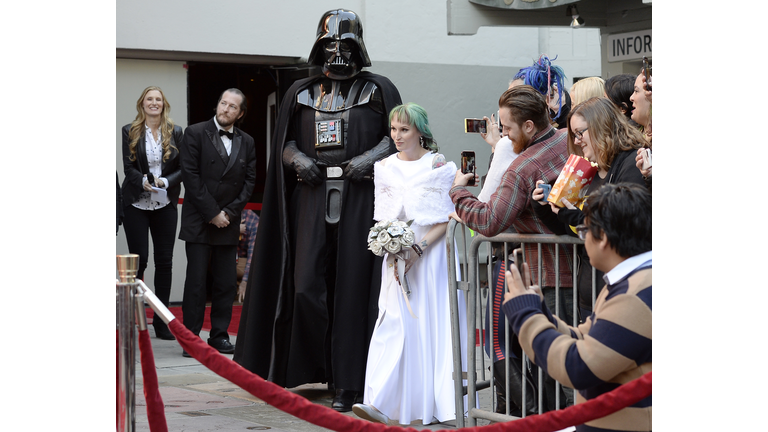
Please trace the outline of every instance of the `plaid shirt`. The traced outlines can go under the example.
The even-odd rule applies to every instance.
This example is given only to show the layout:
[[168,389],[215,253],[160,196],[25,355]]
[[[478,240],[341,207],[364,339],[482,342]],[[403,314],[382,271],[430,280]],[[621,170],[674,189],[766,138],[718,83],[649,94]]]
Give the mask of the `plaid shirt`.
[[245,271],[242,280],[247,282],[249,274],[255,241],[256,233],[259,223],[259,217],[253,210],[244,209],[241,214],[241,221],[244,221],[247,230],[242,234],[238,245],[238,257],[243,258],[247,257]]
[[[566,130],[557,130],[550,126],[533,137],[533,142],[514,160],[505,173],[498,188],[487,203],[481,202],[463,186],[454,186],[449,193],[456,207],[456,211],[467,227],[489,237],[502,233],[511,227],[519,234],[553,234],[535,213],[531,205],[536,205],[531,198],[537,179],[552,184],[556,180],[568,158]],[[547,287],[555,287],[555,246],[543,244],[542,252],[544,283],[538,284]],[[572,287],[572,254],[569,248],[561,247],[559,252],[560,258],[560,287]],[[525,248],[525,256],[535,282],[538,274],[537,244],[528,244]]]

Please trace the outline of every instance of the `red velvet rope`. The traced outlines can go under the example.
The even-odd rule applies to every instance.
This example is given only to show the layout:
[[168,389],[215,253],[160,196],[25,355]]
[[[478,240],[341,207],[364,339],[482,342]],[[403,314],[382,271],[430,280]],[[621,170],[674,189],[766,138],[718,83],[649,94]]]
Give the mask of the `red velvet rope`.
[[[269,404],[283,411],[316,425],[340,432],[362,431],[366,432],[397,431],[418,431],[412,427],[389,426],[354,418],[337,412],[331,408],[315,404],[304,398],[267,381],[224,356],[188,330],[175,318],[167,325],[184,350],[211,370]],[[462,431],[506,432],[527,431],[547,432],[560,430],[573,425],[579,425],[591,420],[603,417],[635,403],[651,395],[652,387],[651,371],[644,376],[589,401],[563,409],[504,423],[460,429]]]
[[168,429],[164,412],[164,405],[159,390],[158,381],[150,338],[148,330],[139,330],[139,345],[143,378],[143,388],[145,397],[149,427],[151,432],[168,432]]

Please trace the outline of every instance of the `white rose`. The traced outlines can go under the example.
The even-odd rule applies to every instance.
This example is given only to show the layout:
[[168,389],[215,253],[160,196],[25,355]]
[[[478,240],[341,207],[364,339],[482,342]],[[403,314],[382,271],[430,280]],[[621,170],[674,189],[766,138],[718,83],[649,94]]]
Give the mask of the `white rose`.
[[375,255],[379,256],[383,256],[382,245],[382,244],[376,241],[374,241],[369,244],[369,248],[368,249],[372,251]]
[[384,230],[378,233],[377,239],[380,243],[385,244],[390,240],[390,237],[386,230]]
[[375,228],[379,231],[386,228],[388,225],[389,227],[390,222],[386,220],[382,220],[375,224],[374,227]]
[[400,251],[401,249],[401,244],[399,240],[394,238],[384,245],[384,247],[388,252],[392,253],[396,253]]
[[413,231],[409,230],[405,230],[401,238],[401,242],[404,247],[409,247],[413,245],[415,240],[415,237]]
[[402,235],[404,231],[404,228],[397,225],[393,225],[388,228],[387,231],[392,237],[397,237]]

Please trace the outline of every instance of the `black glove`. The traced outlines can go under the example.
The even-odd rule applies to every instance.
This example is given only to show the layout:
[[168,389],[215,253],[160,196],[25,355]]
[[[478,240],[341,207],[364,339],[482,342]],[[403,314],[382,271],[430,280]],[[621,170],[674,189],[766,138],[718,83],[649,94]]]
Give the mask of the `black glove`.
[[345,177],[353,181],[359,181],[372,174],[374,163],[386,157],[390,154],[390,137],[384,137],[375,147],[349,160],[344,170]]
[[283,153],[283,164],[288,167],[292,168],[297,173],[297,178],[313,186],[322,184],[321,172],[313,159],[307,156],[297,148],[295,141],[290,141],[286,143]]

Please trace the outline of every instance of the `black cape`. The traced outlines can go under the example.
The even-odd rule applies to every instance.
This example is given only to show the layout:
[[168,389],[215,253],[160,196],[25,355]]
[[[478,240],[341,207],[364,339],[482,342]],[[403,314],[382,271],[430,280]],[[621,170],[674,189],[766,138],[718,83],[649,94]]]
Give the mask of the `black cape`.
[[[294,268],[311,263],[293,263],[291,225],[304,222],[316,224],[320,214],[291,214],[292,197],[297,184],[295,172],[283,169],[282,155],[292,116],[297,113],[297,93],[325,76],[319,75],[294,82],[285,95],[278,116],[269,164],[260,219],[237,338],[234,360],[247,369],[281,386],[293,387],[310,382],[334,382],[336,388],[362,391],[369,340],[376,320],[381,260],[366,249],[366,235],[373,222],[373,182],[352,182],[345,180],[342,214],[338,227],[339,233],[359,232],[354,241],[339,239],[338,279],[350,273],[364,274],[369,286],[356,287],[366,295],[353,301],[352,296],[336,294],[336,299],[326,299],[335,310],[331,322],[317,321],[323,336],[300,341],[310,333],[319,334],[316,328],[297,329],[294,323]],[[363,71],[354,78],[369,80],[378,86],[386,115],[401,102],[399,93],[393,83],[385,77]],[[338,343],[335,328],[353,334],[355,342]],[[361,124],[355,127],[380,129],[382,125]],[[319,348],[307,353],[308,345]],[[386,119],[385,131],[388,137],[389,123]],[[327,331],[329,325],[334,328],[334,335]],[[394,153],[397,149],[392,145],[389,153]],[[323,362],[318,361],[317,356],[326,357]],[[370,147],[379,143],[380,136]]]

